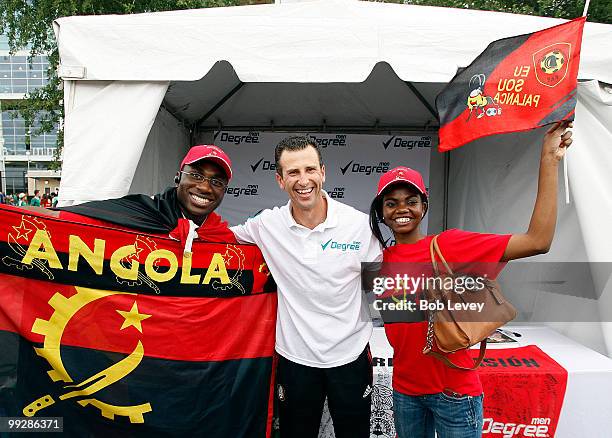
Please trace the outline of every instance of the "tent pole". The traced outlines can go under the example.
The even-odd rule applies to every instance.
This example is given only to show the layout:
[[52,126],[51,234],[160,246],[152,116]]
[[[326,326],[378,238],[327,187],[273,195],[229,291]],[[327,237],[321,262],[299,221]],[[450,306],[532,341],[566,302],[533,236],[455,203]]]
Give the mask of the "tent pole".
[[171,115],[179,122],[186,127],[187,127],[191,126],[187,119],[184,118],[179,115],[177,111],[166,103],[167,102],[163,102],[160,106],[161,109],[163,109]]
[[426,108],[429,112],[434,118],[436,120],[438,120],[438,116],[436,111],[429,103],[425,98],[412,83],[408,81],[404,81],[405,85],[406,84],[419,100]]
[[195,122],[195,125],[198,126],[207,119],[213,114],[228,100],[240,89],[246,84],[241,82],[230,91],[218,102],[201,118]]
[[165,102],[161,102],[160,109],[163,109],[172,116],[182,125],[189,130],[189,145],[194,145],[195,135],[194,131],[195,125],[191,123],[186,119],[180,116],[177,111]]
[[448,201],[449,183],[450,161],[450,151],[447,151],[444,155],[444,188],[443,203],[444,201],[443,208],[443,231],[448,230]]

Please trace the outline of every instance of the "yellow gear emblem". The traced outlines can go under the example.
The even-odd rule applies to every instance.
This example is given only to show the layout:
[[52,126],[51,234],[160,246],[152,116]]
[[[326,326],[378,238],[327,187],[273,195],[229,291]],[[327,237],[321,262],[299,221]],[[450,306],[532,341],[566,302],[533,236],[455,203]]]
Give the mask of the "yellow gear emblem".
[[[89,396],[102,389],[122,379],[134,370],[140,363],[144,355],[144,348],[140,340],[133,351],[125,358],[93,376],[78,384],[74,384],[62,361],[60,348],[62,336],[67,325],[77,312],[91,302],[114,295],[135,295],[130,293],[104,291],[80,287],[75,287],[77,293],[69,298],[57,293],[52,296],[48,303],[55,311],[48,320],[36,319],[32,327],[32,332],[44,336],[44,343],[42,348],[34,348],[37,354],[47,360],[52,369],[47,373],[53,382],[62,381],[68,383],[63,389],[68,391],[59,396],[60,400],[64,400],[74,397]],[[129,417],[131,423],[144,423],[144,414],[153,411],[149,402],[140,405],[120,406],[108,404],[95,398],[86,398],[76,401],[82,406],[92,405],[100,410],[102,416],[112,420],[116,415]],[[23,414],[29,417],[35,415],[39,410],[56,403],[49,394],[34,401],[23,409]]]

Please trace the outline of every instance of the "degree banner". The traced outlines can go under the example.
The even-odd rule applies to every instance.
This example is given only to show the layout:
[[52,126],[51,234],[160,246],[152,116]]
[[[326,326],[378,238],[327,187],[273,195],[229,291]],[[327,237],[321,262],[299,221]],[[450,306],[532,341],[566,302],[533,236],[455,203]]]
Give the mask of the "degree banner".
[[[565,369],[534,344],[522,347],[499,349],[488,349],[485,358],[479,368],[480,377],[484,392],[484,411],[483,438],[529,437],[554,437],[566,390],[568,374]],[[478,350],[469,351],[475,359],[478,355]]]

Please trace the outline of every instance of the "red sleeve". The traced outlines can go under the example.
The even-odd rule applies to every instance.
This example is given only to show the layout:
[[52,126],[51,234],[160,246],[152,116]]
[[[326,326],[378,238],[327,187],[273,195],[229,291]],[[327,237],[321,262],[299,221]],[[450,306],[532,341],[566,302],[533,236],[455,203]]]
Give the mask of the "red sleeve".
[[451,269],[482,274],[486,273],[491,277],[495,278],[505,266],[505,263],[500,262],[508,244],[511,235],[506,235],[488,234],[465,231],[454,229],[441,233],[438,239],[438,243],[441,251],[447,262],[452,263]]

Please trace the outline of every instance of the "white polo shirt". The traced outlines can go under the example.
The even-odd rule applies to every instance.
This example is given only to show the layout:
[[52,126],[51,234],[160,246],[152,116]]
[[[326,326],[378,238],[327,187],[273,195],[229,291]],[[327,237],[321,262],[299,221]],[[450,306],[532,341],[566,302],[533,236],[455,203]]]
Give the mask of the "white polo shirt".
[[382,260],[381,246],[371,232],[367,215],[349,206],[336,201],[323,192],[327,200],[327,219],[312,230],[297,223],[291,214],[290,201],[284,206],[265,210],[244,224],[231,228],[239,241],[258,245],[278,286],[278,308],[276,328],[276,351],[285,358],[303,365],[322,368],[329,368],[353,362],[361,353],[369,341],[372,331],[371,319],[361,285],[361,262],[378,262]]

